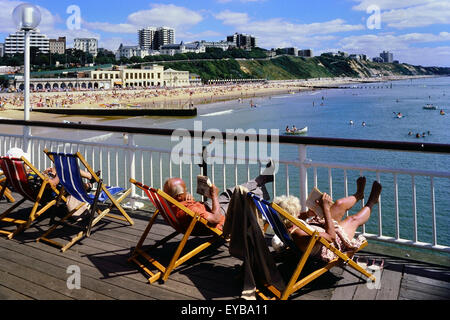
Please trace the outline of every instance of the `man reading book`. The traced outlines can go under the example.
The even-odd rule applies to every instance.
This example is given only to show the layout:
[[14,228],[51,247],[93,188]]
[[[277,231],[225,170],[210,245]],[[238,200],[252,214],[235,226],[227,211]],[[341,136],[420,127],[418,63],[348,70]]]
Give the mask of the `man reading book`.
[[[164,184],[163,191],[171,196],[183,205],[207,220],[212,226],[222,230],[229,204],[235,188],[230,188],[219,194],[219,190],[213,183],[210,187],[209,196],[205,202],[199,202],[195,201],[192,195],[187,190],[185,182],[180,178],[168,178]],[[247,182],[241,186],[261,197],[267,200],[270,198],[264,184],[273,182],[273,162],[270,161],[263,173],[254,179]],[[187,228],[191,221],[190,216],[176,206],[172,206],[173,211],[182,225]]]

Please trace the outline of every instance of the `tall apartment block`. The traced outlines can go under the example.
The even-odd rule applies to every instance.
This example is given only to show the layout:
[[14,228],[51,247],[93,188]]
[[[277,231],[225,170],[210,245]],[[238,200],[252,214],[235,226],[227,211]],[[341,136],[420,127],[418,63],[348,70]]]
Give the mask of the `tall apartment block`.
[[234,35],[228,36],[227,37],[227,41],[230,42],[234,43],[236,47],[243,49],[248,49],[255,48],[256,46],[256,38],[250,35],[244,34],[235,33]]
[[[24,53],[24,38],[25,36],[24,31],[17,31],[17,32],[6,37],[4,47],[4,54],[10,54],[10,55],[18,53]],[[30,46],[38,48],[40,52],[45,53],[49,53],[49,40],[46,35],[42,34],[36,30],[32,30],[30,33]]]
[[159,50],[161,46],[169,44],[175,44],[175,30],[171,28],[165,27],[160,27],[156,28],[152,27],[148,27],[143,29],[138,30],[138,35],[139,45],[142,49],[153,50]]
[[81,51],[89,53],[95,57],[96,55],[97,57],[98,47],[98,40],[94,38],[75,38],[74,41],[74,49],[81,50]]
[[380,56],[383,60],[383,62],[388,63],[393,63],[393,54],[388,51],[382,51],[384,52],[380,53]]

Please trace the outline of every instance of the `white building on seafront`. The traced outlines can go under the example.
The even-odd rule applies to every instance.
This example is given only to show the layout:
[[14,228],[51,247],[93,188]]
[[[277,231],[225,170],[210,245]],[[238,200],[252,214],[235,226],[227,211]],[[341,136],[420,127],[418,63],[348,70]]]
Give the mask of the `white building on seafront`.
[[170,55],[172,56],[176,54],[181,54],[190,52],[191,53],[202,53],[206,52],[206,48],[203,44],[199,42],[189,43],[184,44],[186,43],[181,42],[180,44],[172,44],[164,45],[160,47],[160,54],[163,55]]
[[[184,87],[190,85],[190,77],[188,71],[179,71],[171,69],[164,70],[164,66],[155,64],[141,69],[131,69],[117,66],[107,69],[102,69],[85,71],[83,75],[71,78],[32,78],[30,85],[31,90],[45,91],[48,90],[84,90],[111,89],[115,87],[124,88],[166,87]],[[16,77],[15,85],[17,89],[23,90],[23,77]]]
[[98,49],[98,40],[94,38],[75,38],[74,41],[74,49],[80,50],[84,52],[89,53],[95,57],[96,55],[97,57]]
[[[25,36],[24,31],[18,31],[15,33],[11,34],[5,39],[4,50],[4,54],[8,54],[10,55],[18,53],[24,53],[24,40]],[[40,52],[45,53],[49,53],[49,40],[47,36],[41,33],[37,30],[31,30],[30,33],[30,47],[37,47]]]
[[144,49],[138,46],[125,46],[121,43],[115,55],[116,60],[120,60],[123,57],[129,59],[132,57],[138,57],[143,58],[149,55],[149,51],[148,49]]

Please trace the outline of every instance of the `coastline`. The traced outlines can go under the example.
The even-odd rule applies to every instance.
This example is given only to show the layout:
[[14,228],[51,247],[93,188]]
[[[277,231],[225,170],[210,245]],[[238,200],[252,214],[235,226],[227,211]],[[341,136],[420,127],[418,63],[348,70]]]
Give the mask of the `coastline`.
[[[303,80],[271,81],[266,84],[213,85],[196,87],[169,89],[112,90],[106,91],[52,92],[38,92],[32,93],[32,99],[36,101],[42,98],[51,99],[57,97],[72,95],[79,98],[94,94],[107,98],[115,91],[126,93],[127,97],[136,97],[127,101],[131,104],[141,104],[141,108],[154,110],[169,109],[168,107],[184,109],[191,104],[199,110],[199,114],[208,109],[213,108],[219,110],[222,102],[237,100],[248,103],[252,103],[252,98],[260,98],[295,93],[330,89],[346,85],[377,83],[410,79],[431,78],[439,76],[388,76],[390,77],[370,78],[313,79]],[[31,121],[48,121],[61,122],[66,121],[93,124],[100,122],[104,124],[113,124],[118,120],[136,117],[132,114],[116,116],[111,116],[109,111],[113,109],[132,109],[128,107],[119,108],[117,107],[109,108],[102,106],[103,103],[76,103],[64,109],[104,109],[104,115],[88,115],[64,114],[63,109],[58,110],[58,114],[53,114],[30,111],[30,117]],[[0,119],[12,119],[19,120],[23,119],[23,95],[15,93],[0,93],[0,98],[11,97],[17,98],[22,96],[21,107],[6,104],[4,110],[0,111]],[[152,119],[152,125],[170,121],[170,117],[159,115],[155,116],[145,116]],[[21,130],[13,130],[2,128],[2,132],[14,134],[21,133]],[[32,105],[35,109],[50,110],[46,107],[37,107]],[[148,95],[155,95],[155,91],[157,96],[149,98]],[[114,103],[114,99],[110,99],[108,103]],[[167,107],[160,107],[162,102]],[[147,97],[142,96],[147,93]],[[185,104],[180,104],[183,100]],[[173,118],[177,118],[176,114]]]

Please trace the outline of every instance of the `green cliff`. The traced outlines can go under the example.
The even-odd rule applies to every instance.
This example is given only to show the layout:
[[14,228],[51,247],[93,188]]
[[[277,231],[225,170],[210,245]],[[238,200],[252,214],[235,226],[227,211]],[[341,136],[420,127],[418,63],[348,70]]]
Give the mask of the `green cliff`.
[[270,80],[279,80],[300,79],[324,77],[367,77],[379,75],[387,76],[396,75],[450,75],[450,68],[446,67],[429,67],[415,66],[407,64],[379,63],[367,61],[360,61],[347,58],[323,55],[311,58],[306,58],[290,56],[282,56],[271,59],[228,59],[203,61],[199,60],[194,61],[176,62],[164,63],[165,67],[180,70],[185,70],[199,75],[203,80],[218,79],[255,78],[264,78]]

